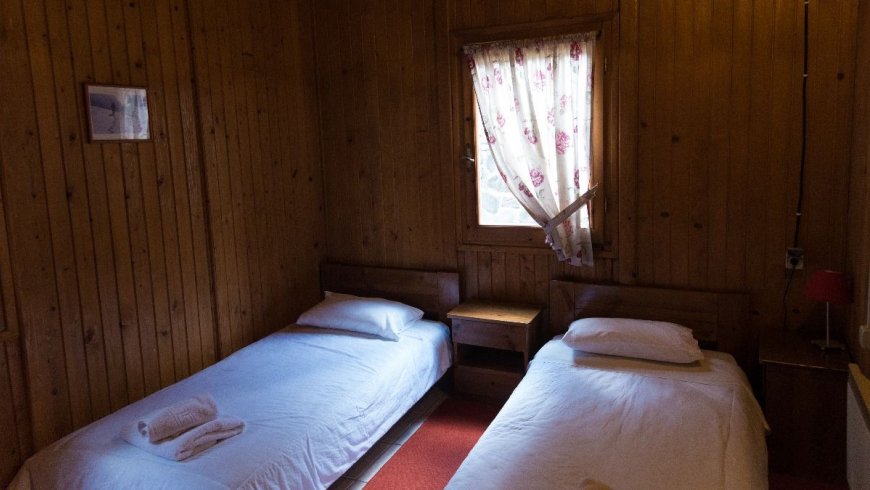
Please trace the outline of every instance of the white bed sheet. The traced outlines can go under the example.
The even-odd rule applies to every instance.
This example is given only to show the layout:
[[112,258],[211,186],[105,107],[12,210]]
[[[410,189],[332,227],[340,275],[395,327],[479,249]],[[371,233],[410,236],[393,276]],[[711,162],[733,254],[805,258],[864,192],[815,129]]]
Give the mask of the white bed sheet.
[[[105,489],[130,488],[166,489],[225,488],[325,488],[343,474],[365,452],[442,376],[450,364],[449,331],[444,324],[420,319],[395,342],[342,331],[290,326],[245,348],[214,365],[63,438],[28,459],[10,488],[82,488]],[[246,431],[184,462],[174,462],[149,454],[122,441],[119,435],[124,424],[154,410],[200,392],[212,394],[221,412],[244,419]]]
[[743,373],[730,355],[704,350],[705,360],[686,366],[576,352],[557,339],[546,344],[531,363],[528,373],[449,483],[448,489],[546,489],[577,488],[585,478],[591,478],[618,490],[645,489],[767,489],[766,422]]

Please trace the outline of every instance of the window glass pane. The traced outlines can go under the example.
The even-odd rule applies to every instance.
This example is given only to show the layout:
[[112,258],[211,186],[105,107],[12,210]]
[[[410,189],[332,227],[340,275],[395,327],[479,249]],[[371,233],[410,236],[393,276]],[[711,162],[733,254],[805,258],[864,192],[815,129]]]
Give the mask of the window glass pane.
[[518,202],[504,183],[496,166],[484,131],[482,121],[475,104],[476,122],[476,130],[475,139],[477,147],[476,149],[478,202],[478,210],[479,224],[487,226],[522,226],[535,227],[539,226]]

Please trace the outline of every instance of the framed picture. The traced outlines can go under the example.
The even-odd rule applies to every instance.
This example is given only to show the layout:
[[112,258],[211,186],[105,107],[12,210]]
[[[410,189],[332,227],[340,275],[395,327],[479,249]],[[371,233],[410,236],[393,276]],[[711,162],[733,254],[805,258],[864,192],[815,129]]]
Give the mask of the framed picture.
[[141,87],[134,87],[110,85],[85,84],[85,92],[89,129],[90,142],[144,141],[150,139],[149,114],[146,89]]

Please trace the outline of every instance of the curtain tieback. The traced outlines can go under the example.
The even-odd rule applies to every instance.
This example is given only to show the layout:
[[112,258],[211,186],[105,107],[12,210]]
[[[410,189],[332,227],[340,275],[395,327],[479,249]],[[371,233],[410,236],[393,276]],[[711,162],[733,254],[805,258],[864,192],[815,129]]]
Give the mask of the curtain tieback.
[[573,202],[546,223],[543,227],[544,232],[549,236],[552,232],[554,228],[563,222],[567,219],[582,206],[592,200],[597,192],[598,184],[595,184]]

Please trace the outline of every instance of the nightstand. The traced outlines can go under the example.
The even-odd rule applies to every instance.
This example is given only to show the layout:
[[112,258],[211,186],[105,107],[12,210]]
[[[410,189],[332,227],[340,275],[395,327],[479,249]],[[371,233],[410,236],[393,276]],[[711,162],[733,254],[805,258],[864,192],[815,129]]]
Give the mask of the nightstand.
[[835,350],[823,351],[811,343],[812,338],[819,337],[795,331],[769,330],[762,335],[759,353],[763,370],[764,410],[772,431],[768,439],[770,471],[818,481],[844,483],[846,476],[846,390],[849,356],[845,351]]
[[501,302],[478,300],[470,300],[458,305],[446,315],[452,320],[452,332],[454,352],[454,382],[456,390],[463,393],[491,398],[506,399],[518,384],[525,372],[537,338],[537,332],[542,310],[537,307]]

